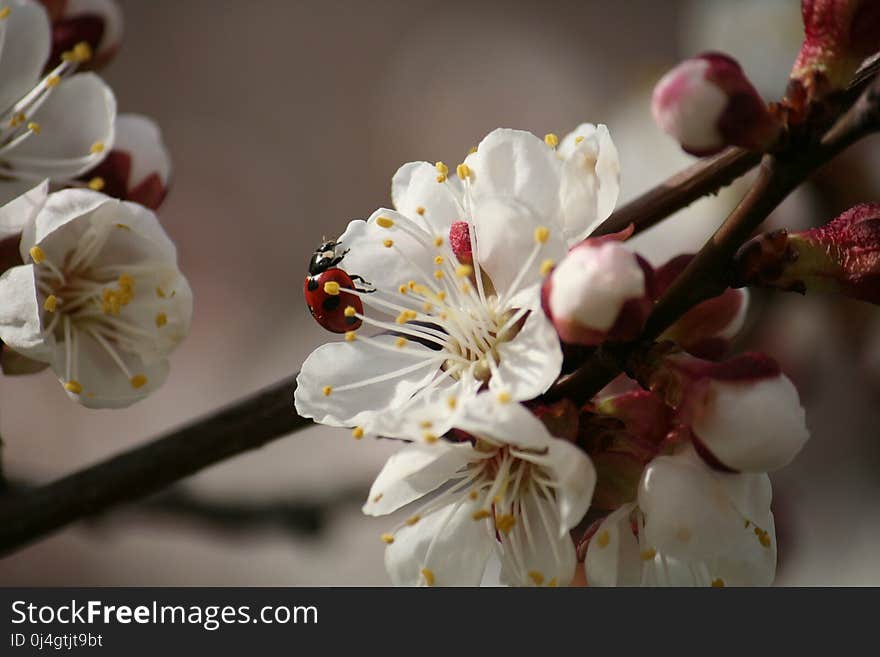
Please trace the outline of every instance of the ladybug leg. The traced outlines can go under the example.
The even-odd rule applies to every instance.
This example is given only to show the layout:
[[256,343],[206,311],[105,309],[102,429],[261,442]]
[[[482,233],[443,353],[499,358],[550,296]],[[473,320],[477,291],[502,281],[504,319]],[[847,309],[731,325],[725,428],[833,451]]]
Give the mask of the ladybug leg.
[[376,291],[376,288],[362,277],[358,275],[349,276],[353,282],[356,281],[362,283],[362,285],[367,287],[358,286],[355,288],[359,291],[366,293],[372,293]]

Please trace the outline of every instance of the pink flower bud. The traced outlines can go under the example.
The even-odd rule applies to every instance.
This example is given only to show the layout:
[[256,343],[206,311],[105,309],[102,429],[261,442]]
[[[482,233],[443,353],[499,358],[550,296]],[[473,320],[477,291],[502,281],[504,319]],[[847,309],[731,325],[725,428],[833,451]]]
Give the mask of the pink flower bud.
[[151,209],[157,209],[166,196],[171,167],[170,157],[163,143],[159,129],[150,118],[134,114],[124,114],[117,117],[115,127],[115,138],[113,148],[99,165],[85,174],[80,178],[100,191],[114,197],[135,202]]
[[554,324],[563,342],[588,346],[597,345],[606,340],[626,341],[637,337],[651,308],[649,291],[652,272],[649,265],[617,241],[605,240],[587,240],[574,247],[545,280],[542,292],[542,305],[546,314]]
[[880,4],[872,0],[802,0],[802,11],[805,39],[791,74],[792,79],[803,87],[809,99],[821,96],[831,91],[845,88],[860,64],[867,57],[880,49]]
[[61,62],[63,54],[72,50],[77,44],[87,43],[91,50],[91,58],[80,65],[86,68],[97,68],[105,65],[116,53],[121,43],[123,27],[122,12],[114,0],[39,0],[46,8],[52,23],[52,52],[47,64],[47,69],[53,68]]
[[820,227],[796,233],[788,233],[783,230],[757,236],[742,246],[735,258],[736,282],[739,286],[750,285],[773,287],[803,293],[810,291],[828,291],[880,305],[880,204],[862,204],[848,210],[830,222]]
[[778,122],[771,116],[765,103],[734,59],[719,53],[706,53],[697,57],[685,60],[665,75],[655,87],[652,99],[652,113],[658,126],[677,140],[686,152],[700,156],[710,155],[732,145],[759,151],[767,150],[778,139],[780,128]]
[[676,408],[680,421],[690,426],[697,451],[710,465],[738,472],[764,472],[776,470],[788,464],[802,448],[809,436],[805,421],[805,413],[794,385],[782,372],[775,361],[761,354],[749,353],[721,363],[714,363],[685,356],[669,357],[654,379],[664,391],[667,401]]

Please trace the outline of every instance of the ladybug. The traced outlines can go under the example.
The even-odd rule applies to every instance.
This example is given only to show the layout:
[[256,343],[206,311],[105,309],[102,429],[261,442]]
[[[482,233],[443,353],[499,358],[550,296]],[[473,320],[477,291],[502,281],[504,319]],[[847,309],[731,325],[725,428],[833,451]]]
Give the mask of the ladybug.
[[357,295],[341,293],[334,295],[329,294],[324,290],[326,283],[335,282],[342,288],[369,292],[374,291],[356,287],[355,281],[366,283],[360,276],[352,276],[336,266],[342,261],[348,250],[340,251],[337,241],[324,241],[314,252],[309,263],[309,272],[304,283],[304,297],[314,319],[324,328],[332,332],[341,333],[358,329],[362,322],[357,316],[345,316],[345,307],[352,306],[358,314],[363,315],[363,303]]

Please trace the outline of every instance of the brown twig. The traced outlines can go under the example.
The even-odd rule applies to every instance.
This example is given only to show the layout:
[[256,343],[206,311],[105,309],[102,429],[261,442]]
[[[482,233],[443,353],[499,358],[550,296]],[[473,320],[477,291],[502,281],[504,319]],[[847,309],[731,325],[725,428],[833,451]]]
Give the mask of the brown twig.
[[17,495],[11,494],[0,498],[0,554],[26,544],[74,521],[100,513],[113,506],[146,496],[222,460],[255,448],[312,423],[293,412],[295,378],[291,377],[205,418],[197,420],[163,437],[48,484]]

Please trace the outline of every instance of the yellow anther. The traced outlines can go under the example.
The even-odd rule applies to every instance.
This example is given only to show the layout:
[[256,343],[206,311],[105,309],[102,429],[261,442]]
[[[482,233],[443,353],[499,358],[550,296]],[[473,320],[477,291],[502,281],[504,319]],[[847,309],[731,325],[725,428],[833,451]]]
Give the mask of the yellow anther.
[[427,429],[432,427],[433,426],[433,422],[429,420],[424,420],[420,422],[419,423],[419,427],[423,429]]
[[649,561],[653,559],[656,555],[656,550],[652,548],[648,548],[650,549],[645,550],[640,553],[640,558],[644,561]]
[[434,434],[429,432],[425,432],[423,436],[426,443],[431,444],[435,443],[440,439]]
[[347,317],[353,317],[356,315],[356,311],[355,307],[351,306],[346,306],[344,310],[344,316]]
[[89,188],[95,191],[101,191],[105,186],[105,182],[103,178],[99,177],[93,177],[88,183]]
[[458,177],[462,180],[467,179],[471,174],[471,168],[466,164],[462,163],[457,166],[456,171]]
[[160,298],[166,298],[166,294],[164,290],[160,287],[156,287],[156,295]]
[[399,293],[403,294],[407,294],[408,290],[407,286],[405,285],[400,285],[398,289]]
[[516,523],[516,519],[513,515],[507,514],[503,514],[496,517],[495,524],[496,529],[504,534],[508,534],[512,529]]
[[420,206],[416,208],[416,213],[420,215],[420,216],[425,214],[425,208],[421,206]]
[[441,270],[435,270],[434,273],[434,277],[439,280],[444,278],[444,272]]
[[439,175],[443,176],[447,176],[449,172],[448,166],[441,161],[437,161],[435,165],[436,170]]
[[167,324],[167,316],[165,312],[161,312],[156,315],[155,319],[155,323],[157,327],[161,328]]
[[355,341],[357,336],[355,331],[347,331],[345,334],[344,338],[346,342],[351,342]]
[[393,535],[388,533],[383,533],[380,538],[383,542],[390,545],[390,544],[394,543],[394,539],[395,540]]
[[434,244],[436,247],[440,247],[443,245],[444,241],[442,237],[438,236],[434,238]]
[[457,401],[456,397],[449,397],[447,400],[447,404],[450,409],[453,410],[455,409],[457,405]]
[[472,154],[477,152],[478,149],[477,146],[473,146],[468,150],[468,154]]
[[437,292],[437,298],[441,301],[445,300],[446,296],[446,292],[442,290]]
[[58,300],[56,296],[50,294],[46,299],[43,305],[44,309],[49,312],[55,312],[57,305]]
[[435,582],[435,577],[433,571],[427,568],[422,568],[420,572],[428,586],[433,586]]
[[544,583],[544,578],[543,574],[537,571],[529,571],[528,574],[529,578],[533,581],[536,586],[540,586]]
[[7,6],[0,9],[0,19],[5,19],[9,16],[11,12],[11,8]]
[[772,542],[769,535],[766,531],[759,528],[760,527],[755,527],[754,532],[758,538],[761,545],[766,548],[770,547]]
[[545,259],[540,266],[540,272],[542,276],[546,276],[552,271],[555,266],[555,262],[551,259]]
[[114,224],[117,228],[130,231],[132,229],[127,224],[121,223]]
[[425,313],[429,313],[433,310],[433,306],[430,302],[425,302],[422,307],[422,308]]
[[22,124],[26,119],[25,114],[21,113],[17,113],[10,118],[8,122],[9,127],[16,127]]
[[361,426],[357,426],[353,428],[352,433],[352,437],[355,439],[362,439],[364,435],[364,430]]
[[88,43],[83,41],[78,43],[69,51],[67,51],[62,54],[62,60],[64,61],[80,63],[84,63],[88,61],[92,58],[92,50]]
[[471,289],[470,285],[466,282],[464,282],[460,287],[461,291],[465,294],[469,294],[471,290]]
[[407,343],[407,339],[403,337],[398,337],[396,341],[395,342],[395,346],[399,348],[401,348],[405,347]]
[[464,278],[469,277],[473,272],[473,268],[469,265],[465,264],[461,264],[456,267],[455,273],[457,277]]
[[510,402],[512,398],[511,397],[510,393],[506,391],[502,391],[497,394],[497,401],[502,404],[506,404]]
[[404,324],[409,320],[409,316],[407,311],[401,311],[394,321],[398,324]]
[[416,524],[420,521],[421,517],[421,516],[417,514],[410,517],[405,520],[405,524],[409,526],[412,526]]
[[332,386],[327,385],[322,388],[322,393],[325,397],[329,397],[331,395],[332,391]]
[[575,144],[580,144],[585,138],[582,136],[577,136],[575,139]]
[[338,282],[334,281],[328,281],[324,283],[323,289],[325,293],[332,296],[336,296],[340,294],[340,286]]
[[721,588],[725,587],[725,583],[723,579],[721,578],[717,578],[713,580],[712,579],[711,586],[717,588]]
[[468,494],[469,499],[473,501],[475,501],[478,497],[478,492],[475,490],[471,490]]
[[610,536],[608,530],[604,530],[596,536],[596,543],[599,548],[603,548],[607,547],[610,541]]
[[391,248],[392,247],[394,243],[392,239],[385,239],[383,242],[383,246],[387,248]]
[[41,127],[39,123],[35,122],[29,122],[27,126],[28,130],[35,134],[39,134],[41,130]]
[[93,154],[101,153],[105,150],[105,146],[103,142],[99,141],[93,143],[89,150]]
[[444,175],[439,175],[435,178],[437,183],[442,183],[446,182],[448,176]]
[[34,263],[38,264],[42,263],[45,259],[45,253],[40,246],[34,246],[29,249],[29,254],[34,262]]
[[377,495],[373,497],[373,502],[375,503],[380,501],[384,496],[384,494],[382,493],[378,493]]
[[438,265],[444,264],[443,263],[445,258],[441,255],[436,255],[434,259],[434,263]]
[[535,229],[534,234],[534,239],[536,243],[542,244],[546,243],[549,238],[550,232],[548,228],[543,226],[540,226]]
[[73,394],[81,394],[83,387],[78,381],[72,379],[64,384],[64,389]]
[[146,376],[142,374],[138,374],[133,376],[130,380],[130,384],[133,388],[138,389],[142,387],[147,384],[148,380]]
[[408,281],[407,285],[410,290],[415,290],[417,283],[413,280],[409,280],[411,281]]
[[383,228],[390,228],[394,226],[394,222],[391,218],[383,216],[379,216],[376,221],[377,225]]
[[46,86],[49,88],[54,88],[59,84],[61,80],[60,76],[56,75],[50,75],[45,81]]
[[544,140],[546,144],[552,148],[557,147],[559,143],[559,139],[557,135],[553,133],[549,133],[544,136]]
[[[472,519],[476,521],[482,520],[487,518],[491,516],[491,512],[485,509],[481,509],[476,511],[472,514]],[[476,491],[471,491],[474,492]],[[476,498],[471,498],[474,499]]]
[[557,587],[557,579],[558,578],[554,577],[548,582],[547,586],[551,588],[553,588]]

